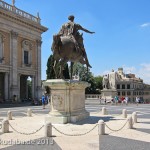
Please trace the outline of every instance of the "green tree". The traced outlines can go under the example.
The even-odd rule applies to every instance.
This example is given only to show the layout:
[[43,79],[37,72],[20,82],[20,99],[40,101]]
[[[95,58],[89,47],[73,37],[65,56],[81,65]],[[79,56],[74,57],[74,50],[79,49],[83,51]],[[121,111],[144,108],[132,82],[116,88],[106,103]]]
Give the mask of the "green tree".
[[102,83],[103,77],[101,76],[95,76],[94,79],[96,85],[94,86],[96,86],[96,90],[99,91],[100,94],[100,90],[104,89],[103,88]]
[[53,70],[54,60],[53,55],[50,55],[47,62],[47,68],[46,72],[47,76],[47,79],[55,79],[56,78],[55,75],[54,68]]
[[31,80],[27,80],[28,92],[28,98],[32,98],[32,81]]
[[75,63],[73,67],[73,75],[79,75],[79,77],[81,81],[85,81],[91,84],[91,86],[86,88],[85,91],[86,94],[99,94],[101,89],[102,89],[102,81],[103,77],[99,76],[94,76],[92,73],[92,71],[91,73],[89,68],[87,71],[87,66],[86,68],[83,64],[77,63]]

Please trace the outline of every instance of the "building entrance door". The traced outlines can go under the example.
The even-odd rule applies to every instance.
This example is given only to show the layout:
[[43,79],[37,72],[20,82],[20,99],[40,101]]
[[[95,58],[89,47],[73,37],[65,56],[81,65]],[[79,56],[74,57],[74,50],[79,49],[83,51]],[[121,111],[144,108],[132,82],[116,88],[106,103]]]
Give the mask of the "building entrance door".
[[20,99],[23,100],[27,99],[28,97],[28,91],[27,80],[28,76],[24,75],[21,75],[20,78]]

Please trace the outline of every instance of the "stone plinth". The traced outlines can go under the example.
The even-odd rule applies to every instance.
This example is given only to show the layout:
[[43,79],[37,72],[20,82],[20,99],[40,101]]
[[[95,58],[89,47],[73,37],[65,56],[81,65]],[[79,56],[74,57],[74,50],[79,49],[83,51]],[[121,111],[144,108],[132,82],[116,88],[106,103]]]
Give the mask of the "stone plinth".
[[117,90],[115,89],[103,89],[102,91],[101,89],[102,99],[106,99],[104,98],[108,99],[106,100],[114,98],[117,94]]
[[85,82],[70,80],[55,79],[53,80],[48,80],[44,82],[44,86],[46,86],[50,87],[51,91],[51,95],[50,112],[46,117],[45,120],[46,122],[57,123],[61,123],[76,122],[83,119],[87,118],[89,115],[89,114],[85,109],[85,88],[89,86],[90,86],[90,84],[86,82]]

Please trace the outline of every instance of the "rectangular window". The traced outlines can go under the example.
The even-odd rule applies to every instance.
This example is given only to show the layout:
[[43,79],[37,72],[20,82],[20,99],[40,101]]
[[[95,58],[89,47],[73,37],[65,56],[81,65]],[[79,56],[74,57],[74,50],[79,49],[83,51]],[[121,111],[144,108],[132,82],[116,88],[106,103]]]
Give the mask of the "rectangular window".
[[125,92],[122,92],[122,96],[125,96]]
[[122,84],[122,89],[125,89],[125,84]]
[[128,90],[127,95],[131,95],[131,92],[129,91]]
[[24,64],[28,64],[29,63],[28,60],[28,51],[24,51]]
[[120,89],[120,85],[118,83],[117,85],[117,89]]
[[130,89],[130,84],[127,84],[127,89]]
[[118,92],[118,96],[120,96],[120,92]]

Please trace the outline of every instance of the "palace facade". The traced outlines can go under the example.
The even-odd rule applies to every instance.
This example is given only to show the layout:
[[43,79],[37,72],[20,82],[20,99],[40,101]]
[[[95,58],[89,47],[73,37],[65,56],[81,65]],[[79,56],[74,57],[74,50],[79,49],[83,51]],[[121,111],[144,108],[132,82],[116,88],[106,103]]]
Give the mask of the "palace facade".
[[41,25],[39,14],[37,17],[17,8],[14,4],[12,5],[0,0],[0,101],[5,100],[11,100],[15,98],[18,101],[25,98],[28,98],[27,78],[30,77],[32,81],[32,98],[41,98],[41,45],[42,43],[41,38],[41,34],[47,30],[47,28]]
[[140,78],[138,78],[134,75],[136,74],[126,74],[123,72],[123,68],[118,68],[118,71],[116,72],[117,76],[116,85],[116,89],[119,97],[120,97],[124,96],[123,97],[127,96],[129,97],[131,101],[135,101],[136,96],[137,97],[140,97],[140,99],[146,102],[150,102],[150,85],[144,83],[142,79]]

